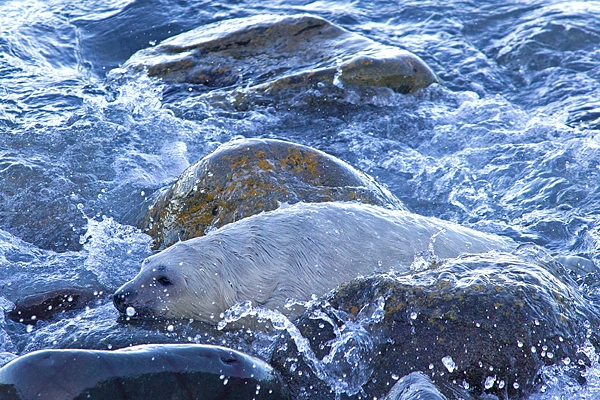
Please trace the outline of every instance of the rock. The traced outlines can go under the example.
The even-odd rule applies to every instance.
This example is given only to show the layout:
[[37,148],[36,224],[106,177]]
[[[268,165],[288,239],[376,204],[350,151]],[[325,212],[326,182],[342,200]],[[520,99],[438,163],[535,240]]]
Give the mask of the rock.
[[8,318],[17,322],[28,324],[34,324],[39,320],[46,320],[52,318],[58,313],[63,313],[71,310],[82,309],[101,292],[102,288],[94,288],[75,287],[71,288],[61,288],[42,293],[33,294],[25,297],[19,300],[15,301],[15,308],[10,311],[6,314]]
[[212,89],[235,86],[249,88],[260,92],[297,87],[318,87],[352,85],[384,86],[401,93],[409,93],[438,81],[434,73],[420,58],[409,52],[395,47],[383,45],[337,26],[319,17],[303,14],[299,15],[264,15],[228,20],[200,27],[166,40],[156,46],[136,52],[124,65],[125,70],[147,71],[148,75],[172,84],[183,83],[200,84]]
[[[378,275],[353,281],[336,289],[329,297],[315,304],[294,323],[298,330],[289,329],[276,346],[271,362],[289,384],[292,392],[313,399],[334,399],[337,391],[343,398],[361,392],[364,398],[383,397],[398,378],[416,371],[424,371],[448,398],[463,398],[493,395],[503,398],[523,398],[540,387],[540,368],[557,364],[583,382],[579,369],[590,362],[578,349],[586,343],[589,327],[598,327],[598,313],[580,293],[558,263],[530,259],[521,249],[515,255],[499,254],[471,256],[445,261],[426,270],[405,276]],[[338,376],[346,380],[347,385],[339,385]]]
[[397,209],[405,209],[401,202],[386,189],[379,185],[369,176],[355,169],[343,161],[320,151],[294,143],[270,139],[243,139],[227,143],[188,168],[171,187],[158,196],[138,225],[154,238],[156,248],[163,249],[179,241],[201,236],[207,231],[261,212],[276,209],[282,203],[342,201],[357,201]]
[[104,399],[118,400],[133,399],[170,399],[174,400],[203,399],[285,399],[290,398],[277,373],[267,364],[261,360],[230,349],[216,346],[186,344],[188,345],[147,345],[112,351],[74,350],[41,350],[15,359],[0,369],[0,397],[7,400]]

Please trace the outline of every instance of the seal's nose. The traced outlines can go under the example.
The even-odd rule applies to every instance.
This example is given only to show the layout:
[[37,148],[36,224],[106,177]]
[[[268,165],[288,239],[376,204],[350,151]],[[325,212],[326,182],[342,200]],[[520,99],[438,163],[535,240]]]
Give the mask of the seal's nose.
[[127,308],[131,303],[132,299],[134,298],[136,293],[130,290],[125,289],[121,288],[114,293],[113,298],[113,302],[116,308],[120,313],[125,314]]

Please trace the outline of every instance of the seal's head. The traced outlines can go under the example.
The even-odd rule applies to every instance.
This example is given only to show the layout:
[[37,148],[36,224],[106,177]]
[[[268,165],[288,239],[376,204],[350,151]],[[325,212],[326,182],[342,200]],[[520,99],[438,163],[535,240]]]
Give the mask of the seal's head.
[[200,250],[195,246],[190,245],[187,241],[178,243],[161,252],[146,259],[142,264],[141,270],[135,278],[125,284],[115,292],[113,299],[114,305],[120,313],[131,317],[154,318],[192,318],[209,322],[214,324],[225,305],[231,302],[230,297],[234,295],[229,292],[227,285],[222,284],[222,261],[220,257],[211,257]]

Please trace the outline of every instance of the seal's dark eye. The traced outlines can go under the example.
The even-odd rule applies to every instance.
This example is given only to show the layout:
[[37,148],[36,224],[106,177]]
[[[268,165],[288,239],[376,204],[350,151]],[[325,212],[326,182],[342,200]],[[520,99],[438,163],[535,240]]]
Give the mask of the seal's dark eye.
[[166,276],[163,276],[156,278],[156,280],[160,285],[165,286],[169,286],[173,284]]

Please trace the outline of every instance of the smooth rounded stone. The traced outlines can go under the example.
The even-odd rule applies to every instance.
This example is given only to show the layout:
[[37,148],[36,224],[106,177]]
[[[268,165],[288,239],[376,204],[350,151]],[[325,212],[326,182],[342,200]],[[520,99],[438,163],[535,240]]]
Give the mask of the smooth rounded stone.
[[397,209],[405,209],[402,203],[386,189],[375,182],[370,176],[355,169],[348,164],[323,152],[298,144],[272,139],[243,139],[226,143],[187,169],[171,187],[158,196],[138,225],[154,238],[156,248],[163,249],[179,241],[204,235],[207,231],[261,212],[276,209],[282,203],[342,201],[355,201]]
[[297,87],[313,87],[322,89],[326,86],[361,85],[384,86],[401,93],[409,93],[439,81],[432,70],[417,56],[407,51],[378,43],[337,26],[321,18],[305,14],[295,15],[270,15],[269,14],[223,21],[197,28],[166,40],[156,46],[139,51],[123,65],[126,70],[142,71],[146,70],[149,76],[159,78],[168,83],[180,83],[201,84],[211,89],[235,86],[255,89],[261,91]]
[[74,287],[70,288],[60,288],[41,293],[32,294],[15,301],[15,307],[5,315],[13,321],[29,324],[35,324],[37,321],[51,319],[57,314],[84,308],[88,303],[102,293],[103,288],[97,288]]
[[112,351],[84,350],[40,350],[15,359],[0,369],[0,398],[8,400],[105,399],[117,400],[134,399],[169,399],[173,400],[206,399],[288,399],[288,394],[277,373],[266,363],[261,360],[224,347],[188,344],[184,345],[147,345]]
[[[527,252],[520,249],[513,255],[499,253],[464,257],[431,264],[427,270],[404,276],[380,275],[355,280],[340,287],[322,301],[316,303],[294,322],[299,331],[287,330],[277,345],[270,363],[281,373],[293,393],[313,399],[334,399],[336,390],[346,399],[347,388],[336,388],[337,376],[343,376],[364,391],[363,398],[383,398],[398,379],[414,371],[424,371],[449,399],[487,396],[516,399],[525,397],[541,386],[540,370],[545,366],[558,365],[581,383],[586,382],[580,371],[590,362],[579,348],[596,340],[599,320],[597,312],[588,300],[584,298],[559,264],[530,258]],[[353,359],[359,357],[365,364],[354,364]]]

